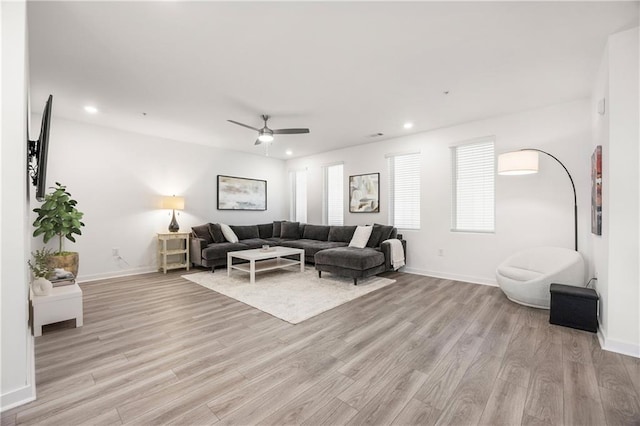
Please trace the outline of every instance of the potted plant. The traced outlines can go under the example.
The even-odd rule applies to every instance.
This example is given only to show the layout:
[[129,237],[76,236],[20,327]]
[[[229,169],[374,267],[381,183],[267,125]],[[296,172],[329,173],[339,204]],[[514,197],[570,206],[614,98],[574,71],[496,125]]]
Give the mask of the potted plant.
[[36,237],[42,235],[45,244],[53,238],[58,236],[58,250],[48,257],[48,264],[50,268],[61,268],[73,273],[76,278],[78,270],[79,256],[77,252],[69,252],[63,251],[63,243],[65,238],[75,243],[74,235],[81,235],[80,228],[85,225],[81,221],[83,214],[76,207],[77,201],[71,198],[71,194],[66,190],[66,186],[56,182],[51,192],[46,195],[43,203],[40,207],[33,210],[38,216],[32,225],[36,228],[32,236]]
[[47,295],[51,292],[52,284],[48,279],[52,271],[52,269],[49,264],[49,258],[52,253],[51,249],[44,248],[31,253],[35,262],[30,261],[29,259],[28,264],[34,278],[31,284],[32,291],[36,295]]

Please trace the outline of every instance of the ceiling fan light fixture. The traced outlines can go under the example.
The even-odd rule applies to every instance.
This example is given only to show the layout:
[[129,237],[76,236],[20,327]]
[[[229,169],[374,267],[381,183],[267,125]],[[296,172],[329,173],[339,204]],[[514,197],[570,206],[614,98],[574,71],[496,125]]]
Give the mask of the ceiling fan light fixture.
[[258,140],[261,142],[265,143],[272,142],[274,139],[273,135],[270,133],[263,131],[261,131],[258,137]]

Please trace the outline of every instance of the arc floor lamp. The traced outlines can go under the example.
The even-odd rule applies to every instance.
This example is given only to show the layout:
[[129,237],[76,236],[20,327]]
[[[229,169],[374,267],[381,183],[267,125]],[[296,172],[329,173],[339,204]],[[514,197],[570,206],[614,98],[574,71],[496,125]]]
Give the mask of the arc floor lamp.
[[566,166],[557,158],[553,155],[543,150],[531,148],[527,148],[516,151],[500,154],[498,158],[498,174],[503,175],[520,175],[536,173],[538,172],[539,153],[542,153],[550,157],[560,164],[567,174],[569,178],[573,191],[574,211],[574,239],[575,251],[578,251],[577,204],[577,199],[575,185],[572,177]]

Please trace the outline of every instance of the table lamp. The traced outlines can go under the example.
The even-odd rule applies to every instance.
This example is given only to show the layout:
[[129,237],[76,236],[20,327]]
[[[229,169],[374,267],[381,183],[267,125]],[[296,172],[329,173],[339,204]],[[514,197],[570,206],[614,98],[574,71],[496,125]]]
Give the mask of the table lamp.
[[170,209],[173,211],[172,218],[168,228],[169,232],[175,232],[179,231],[179,225],[176,219],[175,210],[184,210],[184,197],[179,197],[175,196],[167,196],[163,197],[162,202],[162,209]]

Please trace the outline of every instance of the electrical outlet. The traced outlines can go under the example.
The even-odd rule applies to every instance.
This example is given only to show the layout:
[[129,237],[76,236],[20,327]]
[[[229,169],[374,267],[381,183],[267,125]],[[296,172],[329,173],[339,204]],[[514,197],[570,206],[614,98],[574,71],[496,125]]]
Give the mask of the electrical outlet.
[[444,256],[444,250],[442,249],[438,249],[438,256],[442,256],[440,257]]
[[112,248],[112,256],[116,257],[119,256],[119,248]]

